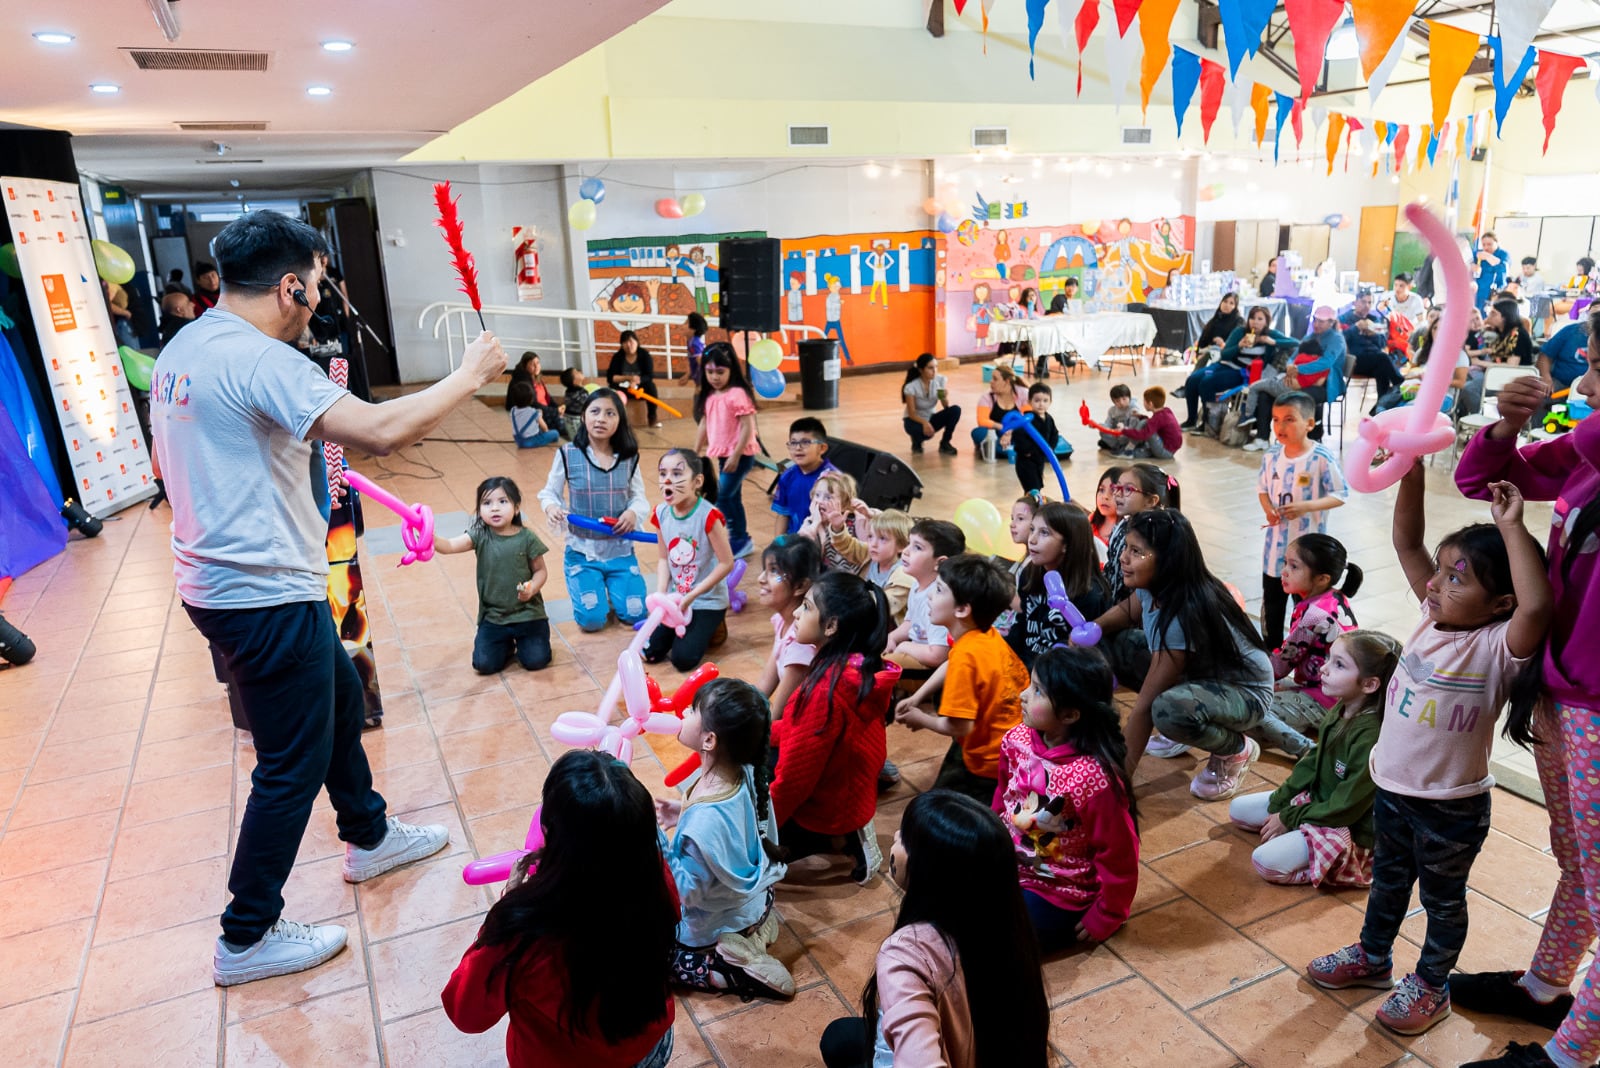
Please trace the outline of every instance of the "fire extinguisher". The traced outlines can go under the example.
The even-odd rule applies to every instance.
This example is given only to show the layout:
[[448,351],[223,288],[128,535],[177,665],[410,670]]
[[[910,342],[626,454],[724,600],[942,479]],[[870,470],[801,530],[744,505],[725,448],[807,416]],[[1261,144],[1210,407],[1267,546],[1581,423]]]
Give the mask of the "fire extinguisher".
[[541,286],[540,267],[536,239],[531,237],[519,244],[517,258],[518,262],[517,283],[524,286]]

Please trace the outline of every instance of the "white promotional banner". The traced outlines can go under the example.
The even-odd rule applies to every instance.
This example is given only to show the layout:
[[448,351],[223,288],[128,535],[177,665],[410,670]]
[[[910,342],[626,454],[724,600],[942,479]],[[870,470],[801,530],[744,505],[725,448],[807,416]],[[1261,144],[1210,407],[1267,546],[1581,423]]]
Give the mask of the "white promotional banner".
[[77,496],[87,511],[101,518],[156,492],[148,449],[134,409],[131,391],[123,373],[111,322],[96,268],[85,215],[77,185],[29,178],[0,177],[0,195],[12,230],[18,265],[31,309],[49,383],[71,465]]

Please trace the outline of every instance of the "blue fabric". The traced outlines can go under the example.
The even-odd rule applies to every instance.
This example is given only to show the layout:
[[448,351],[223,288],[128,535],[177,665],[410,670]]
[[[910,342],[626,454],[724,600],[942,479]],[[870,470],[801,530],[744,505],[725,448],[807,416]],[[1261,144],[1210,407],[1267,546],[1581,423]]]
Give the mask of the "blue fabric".
[[569,545],[564,552],[564,570],[575,620],[583,631],[596,632],[606,625],[608,611],[614,611],[621,621],[630,625],[643,619],[647,613],[645,603],[646,589],[636,556],[630,551],[627,555],[603,560],[590,560]]
[[1330,402],[1338,400],[1344,394],[1347,384],[1344,377],[1346,358],[1348,354],[1343,333],[1335,329],[1323,334],[1312,333],[1308,339],[1315,339],[1323,351],[1317,360],[1299,366],[1299,373],[1313,375],[1327,372],[1328,376],[1326,387],[1327,398]]
[[761,921],[768,907],[768,890],[785,876],[786,867],[769,859],[760,844],[763,833],[775,843],[779,834],[769,811],[765,825],[757,818],[751,769],[744,768],[743,788],[719,800],[701,801],[684,805],[671,843],[662,850],[677,885],[683,913],[675,938],[682,946],[711,946],[722,933],[741,931]]
[[1294,99],[1284,93],[1275,93],[1276,107],[1276,126],[1274,144],[1274,160],[1276,165],[1279,161],[1281,138],[1285,123],[1291,115],[1294,103]]
[[59,492],[60,480],[50,457],[45,433],[17,358],[4,334],[0,332],[0,406],[9,413],[24,450],[38,473],[49,495]]
[[[1525,81],[1535,60],[1536,50],[1530,45],[1523,56],[1518,60],[1515,71],[1509,78],[1505,77],[1505,59],[1502,38],[1492,34],[1488,39],[1493,59],[1492,80],[1495,100],[1493,108],[1496,126],[1496,137],[1500,136],[1502,124],[1514,97]],[[1466,141],[1471,144],[1473,131],[1469,124]]]
[[67,539],[68,529],[59,514],[59,504],[32,462],[11,417],[0,411],[0,486],[4,487],[4,520],[0,522],[0,577],[18,576],[62,551]]
[[1229,61],[1229,82],[1233,81],[1245,57],[1255,55],[1259,48],[1262,35],[1277,4],[1277,0],[1219,0],[1219,7]]
[[1562,389],[1587,372],[1587,350],[1588,336],[1583,322],[1566,325],[1543,344],[1541,352],[1549,359],[1551,377],[1556,389]]
[[1491,264],[1483,264],[1476,258],[1482,250],[1474,250],[1473,262],[1479,273],[1476,283],[1476,303],[1480,309],[1486,305],[1494,293],[1499,291],[1505,285],[1509,255],[1503,248],[1497,248],[1493,255],[1495,261]]
[[730,540],[730,547],[736,553],[751,540],[747,527],[747,517],[742,495],[742,483],[754,466],[754,455],[744,455],[731,465],[726,457],[719,460],[720,473],[717,491],[717,506],[722,513],[726,522]]

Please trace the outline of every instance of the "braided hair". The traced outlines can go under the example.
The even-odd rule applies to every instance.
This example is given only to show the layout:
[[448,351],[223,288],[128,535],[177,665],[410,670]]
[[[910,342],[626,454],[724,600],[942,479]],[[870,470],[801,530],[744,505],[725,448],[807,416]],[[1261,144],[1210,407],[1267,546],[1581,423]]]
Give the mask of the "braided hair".
[[[767,824],[770,814],[768,753],[770,738],[770,716],[767,698],[754,685],[739,679],[719,678],[703,685],[696,693],[692,706],[700,714],[703,731],[716,734],[718,760],[734,768],[749,768],[759,826]],[[763,834],[761,841],[763,851],[775,862],[784,859],[779,847]]]

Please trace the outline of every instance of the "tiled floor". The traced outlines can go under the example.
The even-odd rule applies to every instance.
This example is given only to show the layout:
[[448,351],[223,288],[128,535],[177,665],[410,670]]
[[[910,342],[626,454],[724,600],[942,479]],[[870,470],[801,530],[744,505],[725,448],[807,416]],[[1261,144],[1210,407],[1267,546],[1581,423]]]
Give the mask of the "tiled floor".
[[[354,889],[341,881],[332,811],[318,808],[286,892],[290,918],[347,924],[351,948],[316,971],[221,991],[208,971],[234,833],[253,761],[247,738],[235,734],[206,654],[174,595],[164,512],[134,508],[18,581],[3,608],[40,646],[33,664],[0,672],[0,1043],[6,1065],[470,1065],[502,1059],[503,1027],[480,1037],[454,1032],[437,997],[492,897],[459,881],[463,861],[520,843],[546,767],[560,751],[547,730],[560,711],[593,707],[624,634],[583,635],[562,623],[552,668],[481,679],[468,668],[474,606],[473,559],[463,555],[397,571],[392,555],[366,562],[387,726],[365,738],[379,786],[398,815],[451,827],[450,852]],[[1376,992],[1323,993],[1299,976],[1309,957],[1354,940],[1364,895],[1267,886],[1249,872],[1250,839],[1227,827],[1224,804],[1199,804],[1186,791],[1193,761],[1146,760],[1140,770],[1144,866],[1135,917],[1109,944],[1049,962],[1046,969],[1059,1063],[1086,1066],[1453,1065],[1531,1031],[1461,1014],[1415,1041],[1390,1037],[1370,1022]],[[859,889],[840,870],[805,861],[777,895],[785,927],[778,949],[801,987],[792,1005],[695,996],[682,1001],[674,1066],[816,1065],[816,1038],[828,1021],[853,1009],[898,901],[885,879]],[[1466,968],[1521,967],[1529,957],[1556,875],[1541,809],[1500,790],[1489,844],[1473,875]],[[1260,593],[1253,457],[1198,441],[1172,465],[1214,568],[1256,602]],[[485,474],[512,474],[532,499],[550,456],[489,443],[432,441],[399,457],[359,465],[401,496],[443,511],[469,511],[472,489]],[[1363,623],[1406,634],[1414,615],[1388,544],[1388,498],[1354,499],[1331,523],[1369,575],[1356,604]],[[920,457],[926,492],[918,513],[948,515],[969,495],[1005,503],[1018,492],[1010,467],[979,465],[965,447],[960,458]],[[835,434],[898,450],[897,375],[847,381],[847,408],[828,416]],[[889,744],[907,782],[883,800],[877,829],[886,846],[911,792],[931,784],[941,740],[894,730]],[[771,637],[759,611],[738,617],[717,660],[724,673],[755,674]],[[1429,521],[1434,535],[1484,512],[1455,495],[1444,459],[1430,473]],[[453,415],[439,438],[504,438],[503,413],[472,405]],[[1088,495],[1100,466],[1088,431],[1067,427],[1080,452],[1069,473],[1075,494]],[[1105,405],[1106,377],[1079,377],[1057,397],[1057,413]],[[678,753],[674,741],[655,739],[633,768],[654,791]],[[643,435],[650,462],[665,444],[689,442],[692,428],[682,422]],[[954,375],[953,394],[969,410],[980,388],[975,366]],[[762,417],[768,445],[781,444],[791,410]],[[758,532],[770,531],[758,485],[747,493]],[[1266,759],[1254,786],[1283,778],[1287,764]],[[1530,507],[1530,526],[1543,534],[1550,510]],[[1423,930],[1419,915],[1403,931],[1414,944]],[[1177,371],[1149,373],[1175,387]]]

